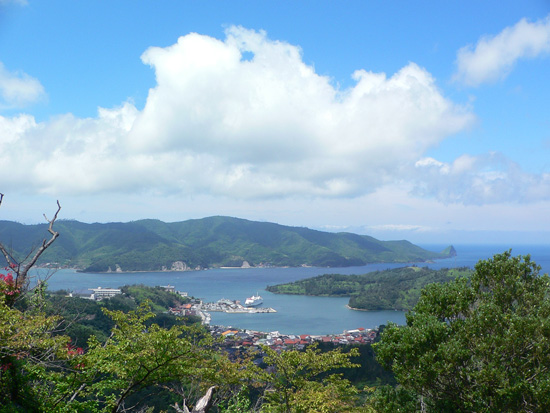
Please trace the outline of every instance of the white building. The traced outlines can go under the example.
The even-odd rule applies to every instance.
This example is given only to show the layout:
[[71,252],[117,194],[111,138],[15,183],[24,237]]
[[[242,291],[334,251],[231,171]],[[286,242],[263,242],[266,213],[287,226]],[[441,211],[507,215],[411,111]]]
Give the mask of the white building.
[[121,289],[115,288],[107,288],[97,287],[99,288],[91,289],[93,291],[92,298],[98,301],[99,301],[105,298],[109,298],[121,294]]

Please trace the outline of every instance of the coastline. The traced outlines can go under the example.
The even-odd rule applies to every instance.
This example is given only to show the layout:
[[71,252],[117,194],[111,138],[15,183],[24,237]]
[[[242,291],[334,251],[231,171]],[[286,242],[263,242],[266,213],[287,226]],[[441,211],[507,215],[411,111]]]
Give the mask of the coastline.
[[409,310],[400,310],[394,309],[376,310],[363,309],[351,307],[348,305],[346,305],[346,309],[347,308],[350,310],[368,312],[387,311],[406,312],[411,311]]
[[346,303],[346,308],[350,309],[348,310],[361,311],[367,312],[372,311],[377,311],[375,310],[362,309],[351,307],[347,304]]
[[218,266],[199,268],[201,269],[190,268],[183,270],[176,270],[168,269],[164,270],[160,269],[156,270],[137,270],[105,271],[85,271],[85,269],[73,268],[65,267],[56,269],[72,269],[76,272],[80,273],[97,274],[120,274],[143,273],[168,273],[189,272],[193,272],[220,269],[227,270],[247,270],[271,268],[279,269],[294,268],[314,268],[325,269],[338,268],[361,267],[374,264],[394,264],[406,266],[408,265],[425,264],[433,264],[440,260],[446,259],[452,257],[437,257],[439,258],[414,261],[380,261],[366,262],[360,265],[330,266],[315,266],[306,264],[302,264],[294,266],[285,265],[283,266],[269,265],[247,266],[234,267],[226,266]]

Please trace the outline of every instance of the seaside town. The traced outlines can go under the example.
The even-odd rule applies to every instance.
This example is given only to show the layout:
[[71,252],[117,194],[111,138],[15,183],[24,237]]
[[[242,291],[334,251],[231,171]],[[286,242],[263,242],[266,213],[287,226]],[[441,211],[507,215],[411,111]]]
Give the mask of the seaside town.
[[[298,335],[283,334],[278,331],[268,332],[234,328],[229,326],[210,325],[211,317],[210,312],[245,313],[275,313],[275,309],[268,307],[259,307],[263,302],[261,296],[255,295],[247,299],[244,306],[237,300],[221,299],[216,302],[204,302],[199,299],[189,297],[190,302],[169,308],[168,313],[178,316],[191,316],[200,317],[202,324],[207,325],[214,338],[224,337],[224,342],[223,346],[230,351],[241,348],[249,348],[267,346],[278,351],[292,349],[302,349],[308,345],[316,343],[331,343],[335,345],[343,345],[373,343],[378,335],[378,329],[366,329],[362,327],[350,330],[344,330],[341,334],[317,335],[302,334]],[[99,301],[122,293],[120,288],[112,288],[98,287],[87,290],[79,296]],[[188,298],[188,292],[176,291],[174,285],[159,286],[167,291]]]
[[[296,335],[286,335],[277,331],[271,332],[266,332],[251,330],[242,330],[237,328],[221,326],[209,326],[210,330],[214,337],[224,337],[226,342],[234,347],[249,347],[265,345],[277,350],[281,350],[293,348],[300,349],[315,342],[330,343],[339,345],[373,343],[378,333],[376,329],[366,329],[361,327],[353,330],[345,330],[342,334],[334,335],[310,335],[306,334]],[[251,307],[244,307],[239,302],[222,299],[215,303],[203,303],[199,300],[194,300],[190,303],[184,304],[168,310],[172,314],[182,316],[199,316],[205,325],[210,323],[210,316],[207,311],[241,312],[245,313],[276,312],[273,308]]]

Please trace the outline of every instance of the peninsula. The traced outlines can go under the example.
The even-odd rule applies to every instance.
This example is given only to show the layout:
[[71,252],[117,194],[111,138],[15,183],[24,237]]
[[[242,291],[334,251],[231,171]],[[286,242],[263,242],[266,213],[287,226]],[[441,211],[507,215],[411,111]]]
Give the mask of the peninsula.
[[404,311],[412,309],[418,301],[421,291],[427,284],[448,282],[460,276],[468,277],[472,271],[467,268],[442,269],[438,270],[423,267],[411,266],[357,275],[327,274],[290,283],[272,286],[268,286],[266,290],[275,293],[320,296],[331,296],[350,297],[348,306],[352,309],[361,310],[399,310]]

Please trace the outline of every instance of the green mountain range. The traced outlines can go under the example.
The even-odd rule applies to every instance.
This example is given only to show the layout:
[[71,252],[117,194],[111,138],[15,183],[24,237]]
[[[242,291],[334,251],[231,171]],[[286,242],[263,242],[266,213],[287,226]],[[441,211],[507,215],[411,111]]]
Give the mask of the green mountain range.
[[[332,267],[355,266],[378,262],[417,262],[449,257],[456,253],[451,246],[441,253],[425,250],[407,241],[381,241],[369,236],[346,233],[331,233],[264,222],[257,222],[230,217],[217,216],[174,223],[167,223],[157,220],[143,220],[124,223],[97,223],[89,224],[71,220],[60,220],[55,223],[55,229],[61,235],[41,258],[41,263],[54,262],[64,266],[70,266],[90,272],[125,271],[146,271],[196,269],[217,267],[264,266],[313,266]],[[48,237],[47,224],[25,225],[9,221],[0,221],[0,241],[21,260],[29,254],[31,246],[35,247]]]

